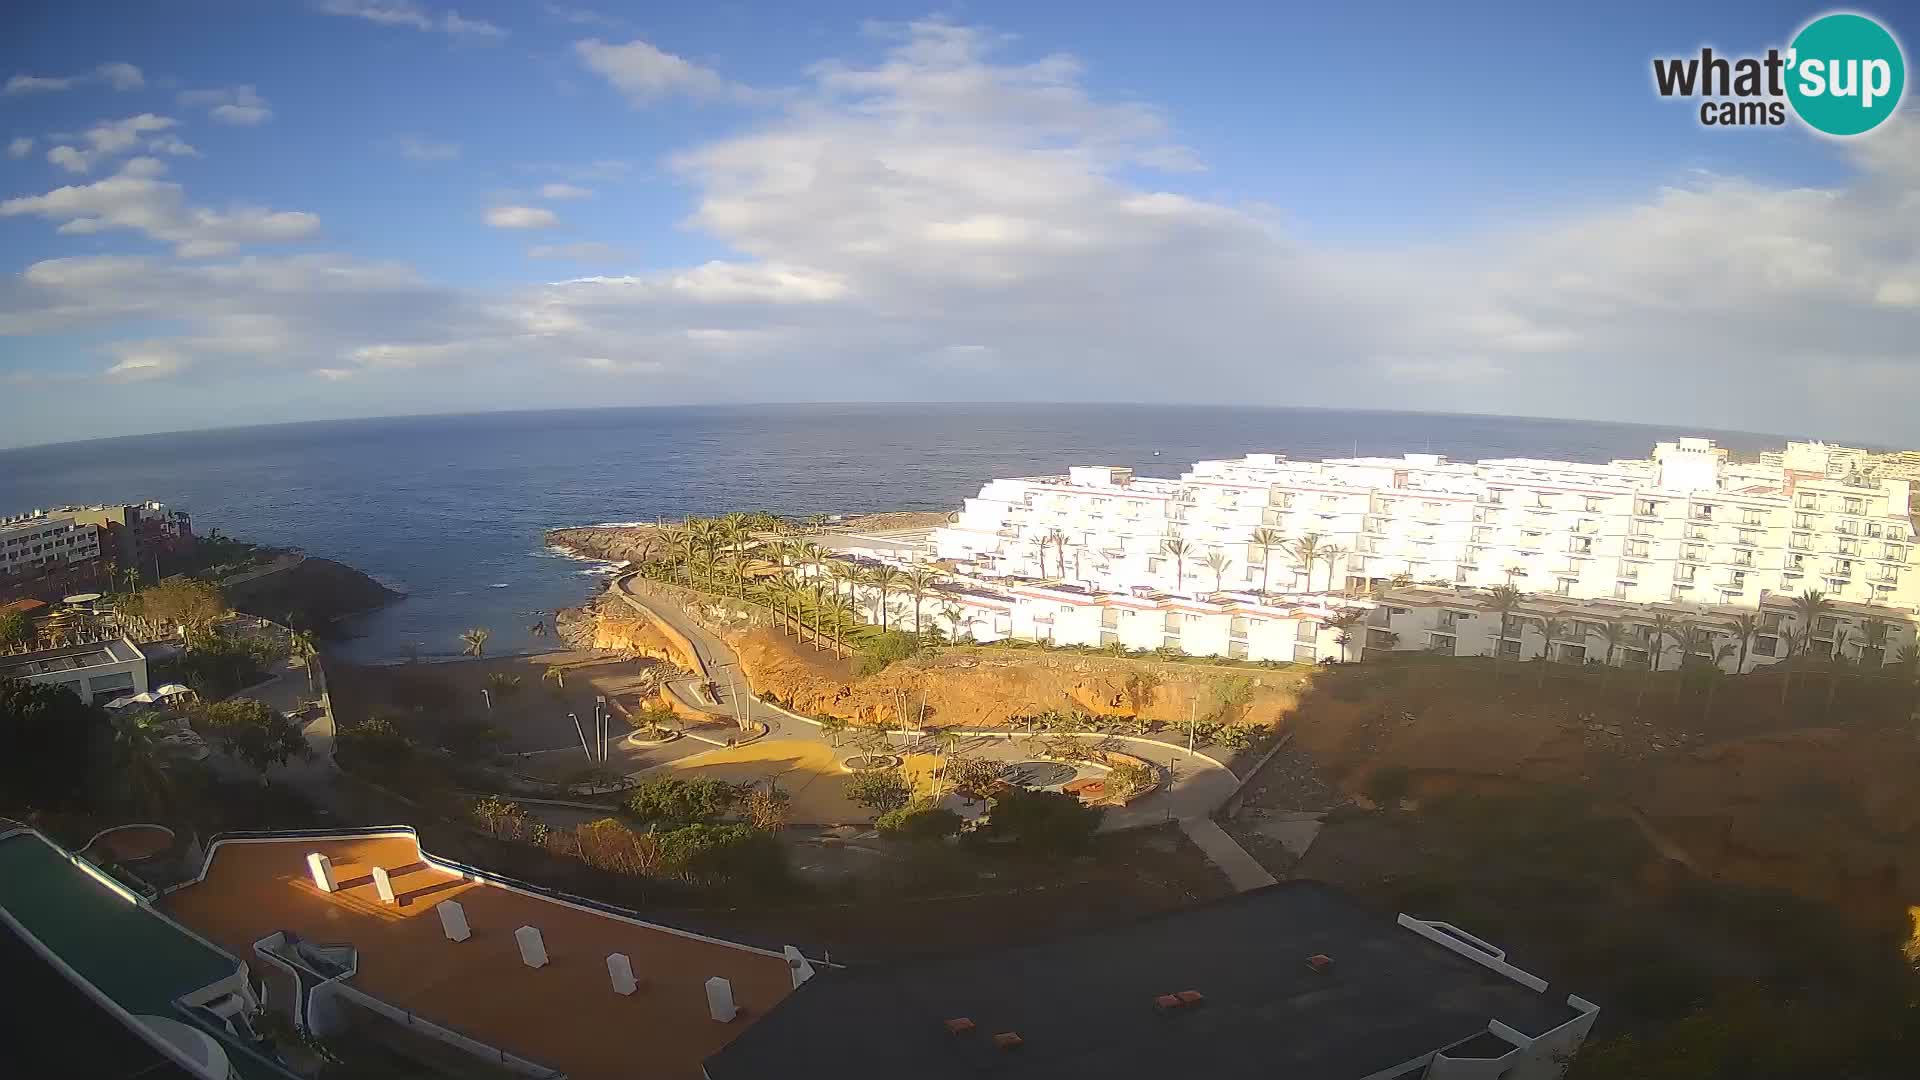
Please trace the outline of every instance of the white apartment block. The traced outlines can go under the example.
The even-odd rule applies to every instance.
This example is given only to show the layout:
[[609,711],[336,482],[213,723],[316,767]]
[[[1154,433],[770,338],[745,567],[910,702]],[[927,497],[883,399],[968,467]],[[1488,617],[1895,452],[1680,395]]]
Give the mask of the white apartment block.
[[95,525],[77,522],[71,515],[41,515],[35,514],[0,522],[0,577],[35,576],[62,563],[73,564],[96,558],[100,555],[99,530]]
[[[1793,594],[1818,588],[1836,604],[1807,636],[1816,651],[1888,661],[1913,639],[1920,588],[1907,565],[1915,542],[1907,480],[1832,477],[1820,444],[1790,444],[1781,465],[1736,463],[1706,439],[1657,444],[1651,459],[1600,464],[1522,459],[1452,462],[1432,454],[1295,462],[1273,453],[1197,463],[1177,480],[1144,478],[1118,467],[1073,467],[1066,475],[992,480],[924,544],[948,577],[921,605],[925,623],[982,640],[1017,637],[1071,644],[1303,662],[1409,649],[1580,662],[1608,660],[1601,629],[1612,620],[1637,629],[1611,651],[1613,664],[1671,666],[1682,658],[1678,641],[1653,638],[1650,622],[1660,613],[1700,628],[1726,670],[1739,665],[1734,620],[1753,613],[1764,626],[1745,649],[1748,671],[1786,655]],[[1511,583],[1529,597],[1504,637],[1482,590]],[[1291,545],[1307,534],[1317,535],[1322,555],[1303,567]],[[1365,623],[1342,632],[1330,622],[1349,609],[1365,610]],[[913,555],[866,549],[859,556],[902,565]],[[878,622],[877,590],[862,586],[857,595]],[[892,611],[910,610],[911,598],[896,590],[888,597]],[[1282,545],[1256,543],[1261,529],[1279,535]]]
[[[1272,453],[1197,463],[1178,480],[1136,479],[1129,469],[1074,467],[1067,476],[993,480],[932,538],[933,555],[980,576],[1063,580],[1093,591],[1155,590],[1189,598],[1230,590],[1356,591],[1396,580],[1481,587],[1510,583],[1528,592],[1625,601],[1757,606],[1762,595],[1819,589],[1834,599],[1914,609],[1920,585],[1907,566],[1915,542],[1907,480],[1862,482],[1828,477],[1822,461],[1805,468],[1734,463],[1707,439],[1684,439],[1656,446],[1652,460],[1595,464],[1517,459],[1456,463],[1435,455],[1294,462]],[[1253,534],[1273,529],[1290,543],[1313,533],[1339,556],[1303,569],[1288,551],[1256,545]],[[1791,444],[1788,457],[1804,456],[1815,444]],[[1170,540],[1186,546],[1184,556],[1169,553]]]

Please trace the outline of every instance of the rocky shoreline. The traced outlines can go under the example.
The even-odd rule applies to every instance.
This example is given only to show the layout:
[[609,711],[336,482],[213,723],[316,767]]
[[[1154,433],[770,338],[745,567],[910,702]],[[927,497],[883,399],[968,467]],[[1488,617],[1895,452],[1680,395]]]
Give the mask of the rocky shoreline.
[[223,585],[222,590],[229,604],[236,610],[284,623],[291,617],[295,625],[325,637],[344,636],[337,623],[346,617],[371,611],[403,599],[404,595],[379,583],[363,572],[330,559],[307,557],[283,569]]
[[[547,530],[544,535],[545,544],[583,557],[613,562],[626,561],[640,562],[663,552],[663,529],[671,528],[675,523],[666,521],[660,525],[634,524],[562,527]],[[949,516],[948,511],[892,511],[853,515],[830,521],[825,528],[829,532],[866,531],[930,528],[943,524]]]

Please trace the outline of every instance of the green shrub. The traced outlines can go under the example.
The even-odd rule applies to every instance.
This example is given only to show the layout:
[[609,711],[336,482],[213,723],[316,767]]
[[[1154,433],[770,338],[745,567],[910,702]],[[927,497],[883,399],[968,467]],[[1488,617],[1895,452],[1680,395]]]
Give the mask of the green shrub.
[[1101,808],[1086,806],[1075,796],[1062,793],[1011,788],[992,799],[989,822],[991,835],[1011,841],[1021,848],[1037,852],[1062,853],[1078,851],[1086,846],[1097,828],[1103,815]]
[[787,874],[784,853],[773,835],[744,824],[691,824],[657,835],[660,859],[666,867],[693,877],[765,884],[780,880]]
[[860,805],[883,813],[906,806],[911,799],[911,789],[898,769],[868,769],[855,772],[845,781],[845,793],[848,799]]
[[917,842],[932,842],[957,833],[962,820],[958,814],[939,806],[931,800],[918,800],[886,812],[875,821],[879,831]]
[[736,800],[736,791],[732,786],[718,779],[665,777],[647,781],[638,786],[628,795],[627,806],[630,813],[643,820],[688,823],[709,821],[726,812]]
[[893,662],[909,658],[920,651],[921,641],[914,635],[905,631],[887,630],[873,636],[862,648],[855,664],[854,673],[856,677],[866,677],[882,671]]
[[1269,729],[1258,725],[1246,724],[1227,724],[1220,732],[1217,739],[1220,745],[1235,751],[1243,751],[1251,748],[1269,733]]
[[1155,773],[1151,767],[1137,762],[1123,762],[1112,767],[1103,779],[1103,786],[1109,798],[1117,802],[1123,802],[1137,793],[1152,788],[1156,782]]

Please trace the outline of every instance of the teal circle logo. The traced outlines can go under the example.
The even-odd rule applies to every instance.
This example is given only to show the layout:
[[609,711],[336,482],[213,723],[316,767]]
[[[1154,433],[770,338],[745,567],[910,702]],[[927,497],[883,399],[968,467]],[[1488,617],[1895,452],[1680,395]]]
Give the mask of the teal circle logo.
[[1833,136],[1854,136],[1874,129],[1890,116],[1904,95],[1904,57],[1894,36],[1872,19],[1852,13],[1837,13],[1819,17],[1799,32],[1790,45],[1787,93],[1792,106],[1801,119],[1816,130]]

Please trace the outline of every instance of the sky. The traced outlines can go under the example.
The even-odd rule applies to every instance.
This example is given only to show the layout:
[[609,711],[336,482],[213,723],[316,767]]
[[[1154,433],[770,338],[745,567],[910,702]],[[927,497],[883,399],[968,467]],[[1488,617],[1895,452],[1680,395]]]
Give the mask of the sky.
[[[1764,3],[1473,4],[1078,3],[577,5],[528,0],[199,0],[175,4],[12,1],[0,54],[0,447],[165,430],[374,415],[602,405],[835,401],[1129,401],[1417,409],[1665,423],[1920,446],[1920,122],[1911,99],[1871,134],[1834,140],[1798,124],[1717,130],[1653,91],[1652,58],[1779,47],[1826,6]],[[1920,41],[1920,11],[1891,3],[1859,6],[1905,42]]]

